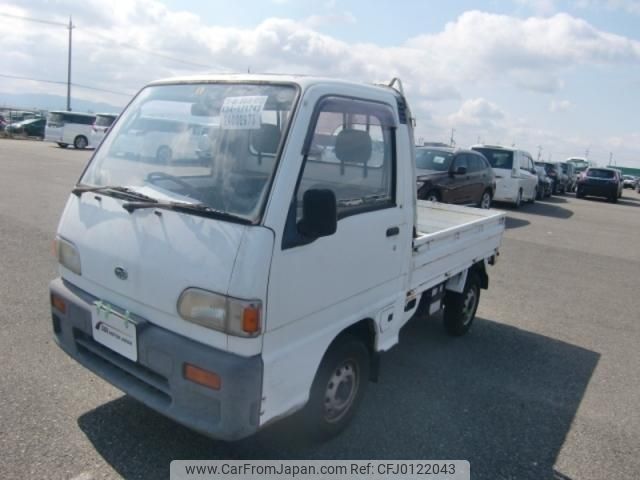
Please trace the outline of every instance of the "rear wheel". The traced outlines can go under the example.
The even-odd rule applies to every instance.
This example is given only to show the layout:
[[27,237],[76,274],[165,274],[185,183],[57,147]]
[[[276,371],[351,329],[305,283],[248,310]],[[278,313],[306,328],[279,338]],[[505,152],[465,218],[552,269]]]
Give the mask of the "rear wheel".
[[461,336],[467,333],[471,327],[478,307],[480,296],[480,281],[477,274],[469,272],[463,293],[459,293],[448,291],[445,296],[444,303],[444,313],[443,320],[445,329],[448,334],[452,336]]
[[78,135],[74,140],[74,147],[77,149],[83,149],[87,147],[88,146],[88,142],[87,138],[81,135]]
[[491,194],[490,190],[485,190],[482,195],[482,196],[478,205],[481,208],[485,209],[489,209],[491,206]]
[[433,202],[438,202],[440,201],[440,197],[439,193],[435,190],[430,191],[425,194],[424,199],[425,200]]
[[351,335],[342,335],[334,342],[325,355],[317,372],[311,389],[309,401],[301,413],[307,432],[316,437],[329,438],[337,434],[345,428],[351,420],[364,394],[369,377],[370,362],[368,349],[360,339]]
[[610,197],[609,200],[612,203],[617,203],[618,201],[618,196],[616,192],[615,194]]

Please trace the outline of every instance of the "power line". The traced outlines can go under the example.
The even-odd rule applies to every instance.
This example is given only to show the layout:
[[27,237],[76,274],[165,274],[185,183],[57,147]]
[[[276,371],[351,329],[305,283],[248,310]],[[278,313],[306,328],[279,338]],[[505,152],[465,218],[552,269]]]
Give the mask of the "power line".
[[[0,77],[8,78],[13,79],[33,81],[41,83],[47,83],[54,84],[65,85],[68,83],[66,81],[62,81],[39,79],[31,77],[13,75],[0,73]],[[119,95],[130,97],[134,95],[133,93],[129,93],[121,92],[89,86],[80,84],[72,83],[73,86],[80,88],[92,90]]]
[[93,31],[91,31],[90,34],[92,39],[99,38],[103,41],[121,47],[142,52],[143,53],[179,63],[196,67],[209,69],[214,68],[220,68],[219,66],[207,65],[175,57],[162,53],[134,45],[130,43],[116,41],[106,36]]
[[4,13],[0,13],[0,16],[4,17],[9,18],[38,23],[51,25],[56,26],[61,26],[67,28],[68,26],[66,23],[58,22],[30,17],[16,15]]

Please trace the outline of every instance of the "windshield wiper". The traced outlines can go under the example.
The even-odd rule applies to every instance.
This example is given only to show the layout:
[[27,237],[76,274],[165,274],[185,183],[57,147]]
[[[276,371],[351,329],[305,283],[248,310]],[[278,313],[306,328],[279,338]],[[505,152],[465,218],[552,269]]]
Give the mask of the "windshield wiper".
[[72,193],[79,197],[84,193],[89,192],[106,194],[118,198],[133,200],[137,200],[149,202],[157,202],[157,200],[153,198],[124,186],[99,186],[77,185],[72,189]]
[[155,200],[152,202],[127,202],[122,204],[122,207],[130,213],[138,209],[151,208],[163,209],[186,213],[194,213],[198,215],[214,218],[226,220],[248,225],[252,224],[251,220],[223,211],[215,209],[205,204],[201,203],[165,202]]

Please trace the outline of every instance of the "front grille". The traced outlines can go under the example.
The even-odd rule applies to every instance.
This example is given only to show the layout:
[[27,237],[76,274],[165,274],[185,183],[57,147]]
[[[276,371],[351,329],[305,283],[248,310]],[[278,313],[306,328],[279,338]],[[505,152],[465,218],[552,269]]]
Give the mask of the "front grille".
[[86,362],[101,371],[105,371],[110,374],[108,379],[116,384],[120,383],[133,384],[164,407],[171,404],[170,386],[167,379],[161,375],[138,363],[132,361],[116,353],[97,342],[89,335],[74,327],[73,333],[78,352]]

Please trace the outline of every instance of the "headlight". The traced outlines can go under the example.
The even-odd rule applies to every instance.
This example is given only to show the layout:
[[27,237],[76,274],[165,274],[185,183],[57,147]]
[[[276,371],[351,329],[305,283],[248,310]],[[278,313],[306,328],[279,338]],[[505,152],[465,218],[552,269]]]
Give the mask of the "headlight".
[[81,265],[80,256],[76,246],[72,243],[58,236],[55,240],[55,252],[59,263],[66,268],[79,275],[81,275]]
[[177,308],[181,317],[187,321],[212,329],[238,336],[253,337],[260,333],[261,325],[261,302],[257,300],[245,300],[233,298],[198,288],[188,288],[182,292],[179,298]]

